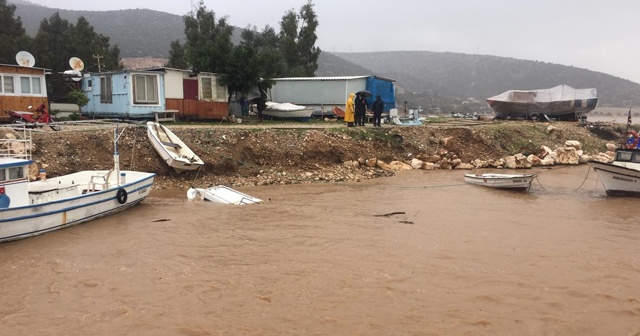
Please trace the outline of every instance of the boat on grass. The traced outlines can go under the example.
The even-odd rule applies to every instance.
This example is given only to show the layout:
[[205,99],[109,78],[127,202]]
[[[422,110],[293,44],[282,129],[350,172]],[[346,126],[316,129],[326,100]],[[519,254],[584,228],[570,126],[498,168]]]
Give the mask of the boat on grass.
[[282,119],[295,119],[303,121],[307,121],[312,115],[315,109],[309,107],[287,103],[266,102],[266,108],[263,112],[263,115],[268,117]]
[[190,188],[187,192],[187,196],[189,200],[203,200],[217,203],[226,204],[241,205],[259,203],[263,200],[222,185],[206,188]]
[[607,163],[595,161],[587,161],[588,165],[597,173],[603,185],[608,196],[640,196],[640,149],[638,149],[638,135],[634,132],[627,132],[635,134],[633,139],[627,142],[620,148],[616,149],[614,161],[611,163]]
[[532,181],[538,176],[535,174],[499,174],[487,173],[485,174],[465,174],[464,179],[466,183],[488,187],[502,189],[523,189],[525,190],[530,188]]
[[171,131],[163,125],[156,122],[149,121],[147,124],[147,135],[153,147],[164,161],[178,173],[195,170],[203,166],[204,162],[186,145]]
[[155,173],[120,170],[117,146],[118,131],[116,126],[114,133],[114,157],[113,168],[109,170],[88,170],[51,178],[46,178],[46,172],[40,171],[39,180],[32,181],[29,179],[28,168],[33,163],[29,149],[32,145],[30,134],[24,132],[25,136],[21,140],[11,139],[0,139],[0,242],[4,242],[21,239],[83,223],[101,217],[122,211],[138,204],[148,196],[154,183]]
[[486,99],[488,105],[495,113],[497,119],[520,118],[545,120],[549,117],[576,119],[581,115],[585,115],[597,107],[598,102],[597,91],[595,88],[580,89],[575,89],[567,85],[561,85],[548,89],[528,90],[510,90],[503,93]]

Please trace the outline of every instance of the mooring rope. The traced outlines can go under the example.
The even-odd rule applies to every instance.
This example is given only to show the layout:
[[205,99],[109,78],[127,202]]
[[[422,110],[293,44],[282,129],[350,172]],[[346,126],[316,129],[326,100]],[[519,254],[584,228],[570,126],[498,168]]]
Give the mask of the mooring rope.
[[[579,190],[584,184],[586,181],[589,175],[591,169],[589,169],[591,168],[587,169],[587,173],[584,179],[578,188],[573,191],[575,191]],[[596,185],[597,187],[597,184]]]

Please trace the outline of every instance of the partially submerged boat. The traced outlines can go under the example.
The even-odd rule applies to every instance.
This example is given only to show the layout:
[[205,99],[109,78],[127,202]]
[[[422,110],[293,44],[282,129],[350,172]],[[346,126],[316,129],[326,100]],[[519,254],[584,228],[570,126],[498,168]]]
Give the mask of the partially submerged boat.
[[314,109],[309,107],[287,103],[266,102],[266,108],[263,112],[263,115],[273,118],[286,119],[296,119],[306,121],[313,115]]
[[263,202],[262,200],[233,189],[222,185],[205,188],[190,188],[187,192],[187,198],[190,200],[203,200],[224,204],[243,205]]
[[[47,179],[46,172],[40,171],[40,180],[34,181],[29,180],[28,168],[33,162],[27,149],[31,147],[30,135],[19,140],[13,139],[0,139],[0,204],[0,242],[17,240],[68,227],[125,210],[143,201],[149,194],[154,182],[155,174],[145,172],[120,170],[117,143],[117,127],[114,136],[114,161],[112,169],[83,171]],[[22,146],[23,150],[16,150]]]
[[203,166],[204,162],[183,142],[170,130],[160,123],[149,121],[147,124],[147,134],[150,141],[156,151],[165,162],[178,173],[195,170]]
[[637,148],[638,142],[637,136],[635,140],[626,143],[623,147],[616,149],[614,161],[611,163],[607,163],[595,161],[587,161],[588,165],[596,171],[603,185],[608,196],[640,196],[640,149]]
[[563,117],[576,119],[580,116],[588,113],[597,107],[598,102],[597,91],[595,88],[580,89],[575,89],[567,85],[561,85],[548,89],[528,90],[510,90],[503,93],[486,99],[488,105],[495,113],[498,119],[516,118],[537,119],[543,120],[552,117]]
[[465,174],[464,179],[466,183],[488,187],[503,189],[521,189],[525,190],[530,188],[532,181],[538,176],[535,174],[497,174],[487,173],[485,174]]

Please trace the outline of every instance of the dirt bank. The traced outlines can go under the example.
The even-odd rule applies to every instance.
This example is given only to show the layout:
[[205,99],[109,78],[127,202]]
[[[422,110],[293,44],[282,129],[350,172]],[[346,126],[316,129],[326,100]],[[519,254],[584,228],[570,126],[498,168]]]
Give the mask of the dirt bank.
[[[415,127],[384,127],[380,129],[370,127],[350,128],[335,124],[308,126],[304,124],[284,125],[277,124],[269,125],[168,125],[170,129],[204,160],[205,165],[200,171],[177,174],[160,159],[147,139],[145,126],[128,126],[118,142],[122,168],[158,173],[156,189],[174,188],[183,189],[193,185],[223,184],[230,186],[333,182],[383,177],[395,174],[376,167],[348,167],[345,162],[353,160],[373,158],[384,161],[408,161],[415,157],[434,155],[459,158],[467,164],[475,159],[492,160],[518,153],[536,153],[542,145],[554,148],[563,145],[566,140],[579,140],[587,154],[605,151],[605,144],[621,135],[619,127],[606,126],[588,127],[574,123],[554,123],[555,130],[548,134],[547,123],[521,122],[489,122],[475,125],[438,124]],[[34,132],[33,137],[35,146],[33,157],[39,168],[46,168],[48,175],[54,176],[87,169],[104,169],[111,166],[113,149],[113,126],[96,128],[66,125],[61,132]]]

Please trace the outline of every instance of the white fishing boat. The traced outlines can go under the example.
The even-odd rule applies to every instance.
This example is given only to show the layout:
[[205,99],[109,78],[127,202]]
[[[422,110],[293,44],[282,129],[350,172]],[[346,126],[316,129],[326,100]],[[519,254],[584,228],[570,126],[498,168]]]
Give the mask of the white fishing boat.
[[205,188],[190,188],[187,192],[187,196],[189,200],[203,200],[224,204],[243,205],[263,202],[262,200],[222,185]]
[[147,133],[150,141],[153,146],[162,159],[172,168],[178,173],[195,170],[203,166],[204,162],[171,131],[163,125],[156,122],[149,121],[147,124]]
[[154,182],[155,174],[145,172],[120,170],[117,143],[118,133],[117,127],[114,136],[114,161],[112,170],[99,170],[83,171],[52,178],[46,178],[46,173],[41,170],[39,180],[29,181],[28,168],[32,163],[30,152],[31,140],[28,135],[19,140],[13,139],[0,139],[0,242],[22,239],[82,223],[127,209],[143,201],[149,194]]
[[529,189],[533,180],[538,176],[535,174],[497,174],[488,173],[484,174],[465,174],[464,179],[466,183],[488,187],[494,188],[511,189]]
[[640,196],[640,151],[633,143],[632,148],[621,148],[617,149],[615,158],[612,163],[606,163],[595,161],[588,161],[588,165],[596,171],[603,185],[608,196]]
[[263,111],[263,115],[274,118],[283,118],[292,119],[307,120],[313,115],[314,109],[309,107],[288,103],[284,103],[266,102],[266,109]]

